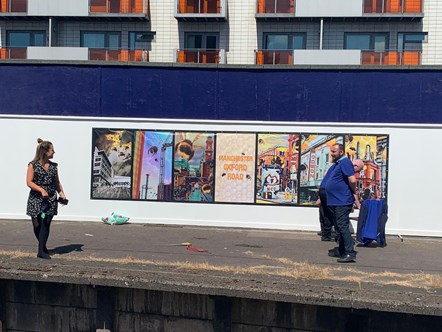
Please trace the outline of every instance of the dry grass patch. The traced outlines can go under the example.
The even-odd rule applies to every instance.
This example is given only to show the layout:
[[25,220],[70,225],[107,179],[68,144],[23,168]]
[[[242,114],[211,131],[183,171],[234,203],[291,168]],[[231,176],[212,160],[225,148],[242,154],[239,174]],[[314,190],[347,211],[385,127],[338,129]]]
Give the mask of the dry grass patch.
[[[431,289],[432,288],[442,288],[442,276],[438,275],[422,273],[416,274],[403,274],[387,271],[376,273],[371,273],[353,268],[333,267],[325,267],[307,262],[299,262],[286,258],[277,258],[266,255],[257,256],[278,264],[250,266],[216,265],[205,262],[199,263],[184,261],[169,262],[148,260],[135,258],[130,256],[122,258],[102,258],[94,256],[80,256],[73,254],[68,254],[61,257],[64,261],[79,262],[96,262],[109,263],[119,265],[132,265],[162,267],[180,270],[197,271],[210,271],[238,275],[253,275],[276,276],[298,279],[323,280],[329,280],[351,282],[357,283],[361,286],[364,283],[373,283],[385,285],[393,285]],[[1,250],[0,256],[5,256],[12,259],[35,257],[33,253],[18,251],[9,251]],[[247,255],[252,255],[253,253],[246,252]]]

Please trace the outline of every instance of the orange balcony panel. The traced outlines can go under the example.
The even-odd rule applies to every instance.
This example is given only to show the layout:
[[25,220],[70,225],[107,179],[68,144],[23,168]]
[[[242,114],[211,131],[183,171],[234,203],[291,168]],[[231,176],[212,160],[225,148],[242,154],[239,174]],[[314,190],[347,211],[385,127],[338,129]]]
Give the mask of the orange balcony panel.
[[421,55],[419,51],[404,51],[402,55],[402,64],[405,65],[417,65],[421,64]]
[[404,12],[409,13],[421,13],[422,11],[422,0],[407,0],[405,3],[405,5]]
[[262,51],[257,51],[256,54],[256,64],[260,65],[264,64],[264,55]]
[[401,13],[402,11],[402,0],[386,0],[385,5],[385,12],[394,13]]
[[206,64],[209,63],[218,64],[220,59],[219,58],[219,50],[179,50],[177,54],[177,61],[180,63],[202,63]]
[[0,59],[2,60],[7,59],[7,50],[4,48],[0,48]]
[[0,12],[5,13],[7,12],[7,0],[0,0]]
[[398,52],[392,51],[391,52],[387,52],[383,57],[383,64],[388,65],[397,65],[398,63]]
[[179,0],[179,6],[178,6],[180,15],[181,14],[221,14],[221,0]]

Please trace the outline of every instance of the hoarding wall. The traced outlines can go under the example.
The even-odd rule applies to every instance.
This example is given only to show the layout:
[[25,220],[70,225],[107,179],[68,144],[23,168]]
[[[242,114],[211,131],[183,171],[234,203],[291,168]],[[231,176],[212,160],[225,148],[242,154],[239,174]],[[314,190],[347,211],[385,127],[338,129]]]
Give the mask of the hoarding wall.
[[442,226],[438,221],[438,183],[442,183],[442,177],[436,169],[422,170],[426,160],[437,166],[442,160],[436,148],[442,137],[441,127],[442,117],[437,110],[442,89],[439,80],[440,72],[340,71],[279,71],[142,67],[115,67],[48,65],[0,65],[0,110],[5,149],[11,151],[13,165],[3,165],[5,188],[12,188],[4,196],[0,218],[24,218],[28,190],[25,185],[26,165],[34,155],[37,136],[54,142],[56,152],[54,160],[60,164],[60,176],[71,203],[60,209],[58,219],[99,221],[101,217],[115,211],[130,216],[133,222],[310,230],[318,229],[318,212],[314,205],[320,180],[330,164],[329,146],[335,142],[345,143],[347,156],[352,159],[360,158],[365,161],[364,170],[358,175],[362,198],[386,198],[389,205],[388,233],[442,236]]

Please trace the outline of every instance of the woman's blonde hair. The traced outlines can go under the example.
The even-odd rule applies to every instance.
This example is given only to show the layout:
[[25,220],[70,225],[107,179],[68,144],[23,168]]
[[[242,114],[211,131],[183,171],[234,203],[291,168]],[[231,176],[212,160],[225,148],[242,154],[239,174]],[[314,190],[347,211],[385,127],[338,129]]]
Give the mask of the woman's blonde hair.
[[37,140],[38,144],[36,149],[36,153],[34,158],[33,161],[36,161],[42,165],[44,165],[45,161],[45,154],[50,150],[53,145],[50,141],[45,141],[39,138]]

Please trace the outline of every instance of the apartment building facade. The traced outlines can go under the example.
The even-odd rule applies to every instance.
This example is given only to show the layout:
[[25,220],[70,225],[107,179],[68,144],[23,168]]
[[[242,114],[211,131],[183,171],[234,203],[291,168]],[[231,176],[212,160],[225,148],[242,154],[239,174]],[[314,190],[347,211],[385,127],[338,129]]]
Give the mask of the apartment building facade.
[[392,66],[413,65],[442,65],[442,24],[437,24],[442,18],[442,2],[435,0],[161,0],[0,0],[0,60],[18,59],[51,60],[99,60],[180,63],[202,63],[256,65],[386,65]]

